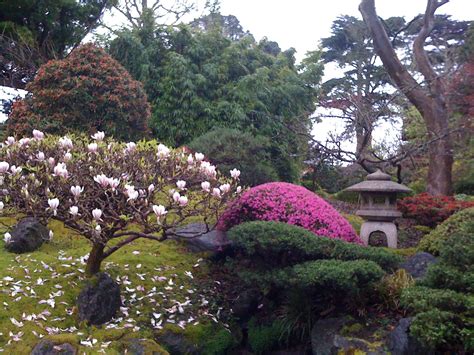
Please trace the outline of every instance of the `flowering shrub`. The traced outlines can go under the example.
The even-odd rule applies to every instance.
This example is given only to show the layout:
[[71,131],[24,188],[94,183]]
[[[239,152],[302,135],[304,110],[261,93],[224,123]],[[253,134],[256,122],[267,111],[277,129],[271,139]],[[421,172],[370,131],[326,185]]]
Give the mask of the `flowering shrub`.
[[[204,160],[204,155],[200,153],[189,155],[154,142],[121,143],[105,138],[104,132],[98,132],[92,136],[93,142],[84,137],[47,137],[40,131],[34,130],[32,138],[23,138],[18,141],[10,136],[0,149],[0,209],[3,215],[14,215],[20,213],[35,217],[45,223],[50,219],[58,220],[88,239],[92,245],[86,270],[89,275],[97,273],[103,260],[122,247],[139,238],[162,241],[175,234],[176,227],[186,221],[189,217],[201,216],[210,230],[228,199],[240,191],[238,184],[240,172],[235,169],[231,171],[231,178],[226,179],[219,174],[214,166]],[[113,239],[113,245],[107,245]]]
[[460,201],[451,196],[434,196],[427,193],[421,193],[411,197],[407,197],[398,201],[398,209],[402,212],[404,217],[415,219],[419,224],[433,227],[442,222],[457,211],[474,206],[474,202]]
[[248,190],[238,199],[234,201],[224,213],[218,223],[218,228],[225,230],[243,222],[259,220],[266,221],[278,221],[302,227],[318,235],[344,240],[350,242],[360,243],[358,236],[351,226],[329,203],[303,187],[294,184],[277,182],[279,183],[269,183],[257,186]]

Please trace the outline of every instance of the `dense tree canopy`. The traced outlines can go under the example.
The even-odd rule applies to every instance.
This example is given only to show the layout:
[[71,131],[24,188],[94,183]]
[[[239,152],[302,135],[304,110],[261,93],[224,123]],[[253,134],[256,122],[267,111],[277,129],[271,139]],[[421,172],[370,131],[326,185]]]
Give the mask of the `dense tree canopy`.
[[309,128],[309,116],[314,110],[318,84],[322,73],[318,53],[313,53],[299,66],[295,65],[294,50],[281,51],[277,44],[266,39],[258,43],[249,35],[237,40],[229,39],[218,27],[205,32],[202,28],[198,31],[186,26],[181,26],[176,29],[159,29],[150,37],[143,38],[144,33],[126,31],[110,43],[110,53],[126,67],[135,77],[143,82],[152,106],[151,128],[157,138],[175,146],[184,145],[216,127],[228,127],[261,135],[271,139],[275,155],[280,157],[280,168],[285,180],[294,180],[297,176],[293,163],[305,142],[292,132],[292,128],[301,127],[307,132]]
[[51,61],[41,67],[33,82],[26,87],[32,94],[14,104],[12,113],[7,121],[7,131],[13,135],[27,134],[37,127],[51,133],[62,134],[68,131],[87,132],[91,133],[97,130],[104,131],[119,139],[140,139],[146,135],[149,115],[149,106],[146,95],[140,82],[133,80],[123,67],[103,50],[90,44],[78,47],[65,59]]
[[98,21],[113,1],[109,0],[42,0],[36,1],[22,0],[0,2],[0,85],[23,88],[27,81],[31,80],[40,65],[51,59],[62,58],[67,51],[77,46],[88,33],[98,25]]

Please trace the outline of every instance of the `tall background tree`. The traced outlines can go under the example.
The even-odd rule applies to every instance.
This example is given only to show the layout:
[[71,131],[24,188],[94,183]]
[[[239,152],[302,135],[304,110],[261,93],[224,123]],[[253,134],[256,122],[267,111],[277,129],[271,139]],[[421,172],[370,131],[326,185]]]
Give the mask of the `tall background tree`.
[[[319,62],[319,52],[311,53],[301,65],[296,65],[293,48],[282,52],[277,43],[264,39],[257,43],[253,37],[242,30],[238,22],[223,20],[222,16],[215,15],[205,20],[206,26],[198,26],[199,20],[193,21],[195,27],[182,25],[171,28],[156,27],[153,33],[126,30],[111,42],[109,48],[110,53],[130,71],[134,77],[143,82],[152,106],[152,116],[151,127],[156,137],[174,146],[185,145],[196,138],[217,127],[227,127],[267,137],[271,143],[271,156],[280,179],[290,181],[298,179],[298,169],[307,141],[288,129],[293,126],[303,127],[309,133],[309,116],[314,110],[318,84],[322,74],[322,66]],[[231,26],[234,30],[225,29],[221,26]],[[214,18],[216,23],[209,23]]]
[[427,191],[435,195],[448,195],[452,193],[452,175],[453,155],[451,138],[449,134],[449,113],[447,95],[447,84],[445,78],[437,72],[425,49],[425,42],[434,28],[435,22],[435,13],[437,9],[448,2],[447,0],[428,0],[426,10],[423,16],[423,23],[413,42],[413,55],[416,65],[416,69],[425,79],[420,84],[401,62],[392,44],[382,23],[376,13],[374,0],[362,0],[359,8],[374,42],[376,52],[380,57],[387,71],[394,82],[421,114],[427,128],[428,138],[433,141],[428,145],[430,162],[428,168]]
[[31,81],[40,65],[51,59],[61,59],[71,50],[80,44],[84,37],[99,24],[99,20],[106,9],[110,7],[114,0],[41,0],[35,1],[23,0],[15,1],[0,1],[0,85],[16,88],[24,88],[28,81]]

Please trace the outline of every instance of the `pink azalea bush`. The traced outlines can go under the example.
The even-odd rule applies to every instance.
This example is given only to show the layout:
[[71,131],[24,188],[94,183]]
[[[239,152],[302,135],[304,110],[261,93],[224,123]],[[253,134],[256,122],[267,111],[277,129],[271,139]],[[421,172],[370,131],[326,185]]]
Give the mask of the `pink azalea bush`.
[[[231,177],[224,177],[205,158],[202,153],[188,154],[178,149],[174,150],[154,141],[121,143],[107,138],[103,132],[98,132],[91,137],[64,137],[48,136],[35,129],[32,137],[19,139],[10,136],[0,147],[0,215],[17,217],[18,213],[35,217],[44,223],[51,219],[62,221],[65,225],[90,241],[91,245],[86,271],[90,275],[97,273],[103,260],[116,251],[139,238],[162,241],[171,236],[181,237],[175,233],[177,227],[187,222],[189,218],[199,216],[210,230],[214,227],[227,201],[240,192],[239,181],[240,172],[235,169],[230,172]],[[10,242],[7,234],[5,242]]]
[[360,239],[348,221],[344,218],[326,201],[305,188],[294,184],[279,182],[273,182],[260,185],[249,189],[236,200],[232,202],[219,221],[217,228],[223,230],[227,230],[234,226],[244,222],[257,220],[266,221],[278,221],[302,227],[318,235],[342,240],[354,243],[361,243]]

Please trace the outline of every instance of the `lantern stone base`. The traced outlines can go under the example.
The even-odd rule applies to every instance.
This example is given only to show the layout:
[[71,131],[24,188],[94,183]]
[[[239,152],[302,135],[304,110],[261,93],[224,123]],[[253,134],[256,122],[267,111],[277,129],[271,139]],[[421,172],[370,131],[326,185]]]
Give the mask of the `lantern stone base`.
[[387,244],[389,248],[397,248],[397,228],[395,224],[391,222],[377,221],[365,221],[361,227],[360,236],[365,245],[369,245],[369,239],[370,235],[374,232],[381,232],[385,234],[387,240]]

